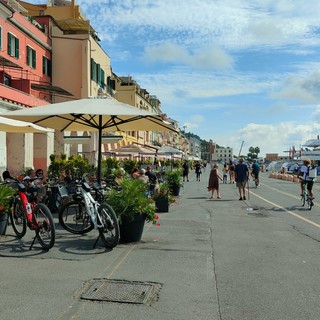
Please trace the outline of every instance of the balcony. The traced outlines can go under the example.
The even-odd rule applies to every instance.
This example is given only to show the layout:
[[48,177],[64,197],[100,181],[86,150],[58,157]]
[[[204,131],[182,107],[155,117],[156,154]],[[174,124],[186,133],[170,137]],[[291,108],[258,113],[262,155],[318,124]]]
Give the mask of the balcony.
[[0,90],[1,94],[0,99],[0,103],[1,105],[1,101],[19,106],[23,106],[30,107],[45,105],[50,104],[50,103],[44,100],[38,98],[22,91],[7,86],[0,83]]

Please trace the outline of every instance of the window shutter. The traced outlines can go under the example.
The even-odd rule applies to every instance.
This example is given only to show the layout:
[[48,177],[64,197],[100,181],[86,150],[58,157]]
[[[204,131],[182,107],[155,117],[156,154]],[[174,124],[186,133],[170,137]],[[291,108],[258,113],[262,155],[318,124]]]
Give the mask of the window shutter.
[[36,51],[32,49],[32,54],[33,52],[32,59],[32,66],[35,70],[36,68]]
[[96,81],[99,85],[101,82],[101,73],[100,64],[95,65],[97,66],[96,77]]
[[48,67],[48,71],[47,69],[48,72],[47,74],[50,78],[52,75],[52,67],[51,60],[47,59]]
[[17,38],[15,38],[15,56],[18,60],[19,56],[19,39]]
[[12,36],[9,32],[8,35],[8,46],[7,50],[9,55],[12,55],[11,48],[11,44],[12,46],[11,41]]

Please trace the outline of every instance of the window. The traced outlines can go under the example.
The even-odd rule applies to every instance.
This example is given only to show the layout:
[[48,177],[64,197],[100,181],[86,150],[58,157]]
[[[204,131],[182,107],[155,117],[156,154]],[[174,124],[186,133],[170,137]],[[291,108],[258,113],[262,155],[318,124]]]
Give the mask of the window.
[[27,65],[35,69],[36,67],[36,51],[30,47],[28,45],[27,48]]
[[19,57],[19,39],[15,37],[15,36],[10,33],[8,33],[8,49],[7,51],[9,55],[18,59]]
[[50,77],[51,75],[51,59],[50,61],[47,57],[43,56],[42,62],[42,66],[43,74],[44,74]]

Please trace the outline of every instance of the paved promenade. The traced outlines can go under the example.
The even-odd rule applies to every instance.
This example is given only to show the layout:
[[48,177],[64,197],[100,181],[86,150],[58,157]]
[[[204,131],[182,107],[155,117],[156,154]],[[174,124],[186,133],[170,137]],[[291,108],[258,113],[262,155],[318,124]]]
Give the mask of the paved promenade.
[[[272,218],[267,210],[259,210],[259,216],[251,211],[254,198],[249,196],[248,201],[240,201],[235,184],[221,184],[221,200],[210,200],[206,190],[209,168],[203,173],[200,182],[195,181],[194,173],[190,174],[190,182],[186,182],[176,202],[170,206],[169,212],[160,214],[160,227],[146,224],[142,241],[135,244],[120,244],[110,252],[100,245],[93,249],[93,245],[98,233],[94,230],[85,236],[72,235],[58,227],[56,245],[48,252],[43,252],[37,242],[32,250],[28,250],[32,237],[30,230],[22,240],[18,240],[13,236],[12,229],[8,226],[8,235],[0,238],[0,268],[1,280],[0,303],[2,320],[29,319],[37,320],[52,319],[129,319],[133,320],[150,319],[201,319],[216,320],[235,319],[239,320],[258,319],[306,319],[302,292],[298,293],[297,299],[292,300],[296,287],[301,288],[301,284],[294,284],[300,269],[296,264],[297,252],[291,254],[292,244],[287,224],[281,224],[278,217]],[[146,290],[150,292],[143,303],[96,302],[90,300],[91,294],[103,292],[110,279],[121,280],[109,286],[115,295],[123,293],[123,284],[128,285],[127,291],[133,289],[133,296],[144,295]],[[313,310],[307,319],[317,319],[318,310]],[[309,249],[312,256],[317,248],[314,243]],[[93,284],[97,286],[93,292],[89,290]],[[138,285],[142,285],[142,292],[138,293]],[[308,283],[312,286],[312,279],[308,278]],[[319,300],[318,291],[314,299]],[[307,278],[303,273],[301,279]],[[89,300],[82,299],[89,296]]]

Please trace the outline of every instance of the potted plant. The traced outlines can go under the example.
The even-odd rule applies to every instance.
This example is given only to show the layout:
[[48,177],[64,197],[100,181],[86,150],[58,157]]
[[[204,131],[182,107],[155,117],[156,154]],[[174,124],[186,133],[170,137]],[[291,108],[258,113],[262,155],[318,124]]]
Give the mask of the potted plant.
[[7,184],[1,184],[0,187],[0,233],[1,235],[5,235],[8,222],[9,212],[10,214],[11,209],[12,199],[15,193],[15,190]]
[[112,206],[118,217],[120,226],[120,240],[123,242],[133,242],[140,241],[141,239],[145,221],[156,224],[157,219],[156,210],[153,199],[147,198],[148,186],[144,181],[124,176],[121,180],[117,180],[120,188],[108,190],[107,199],[108,204]]
[[172,192],[174,196],[179,196],[180,191],[180,187],[183,186],[182,179],[182,174],[181,169],[173,169],[175,170],[167,171],[166,174],[166,180],[168,183],[170,187],[170,191]]
[[155,205],[158,213],[159,212],[168,212],[169,210],[169,204],[171,201],[172,195],[171,197],[170,188],[168,182],[162,182],[164,183],[160,183],[158,188],[156,188],[154,193],[153,198],[155,201]]

